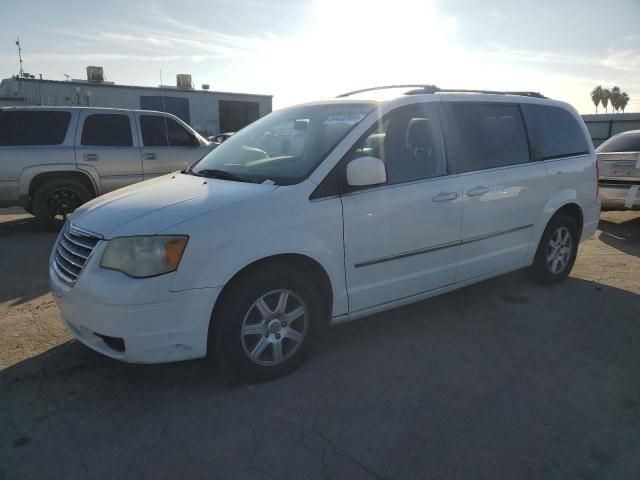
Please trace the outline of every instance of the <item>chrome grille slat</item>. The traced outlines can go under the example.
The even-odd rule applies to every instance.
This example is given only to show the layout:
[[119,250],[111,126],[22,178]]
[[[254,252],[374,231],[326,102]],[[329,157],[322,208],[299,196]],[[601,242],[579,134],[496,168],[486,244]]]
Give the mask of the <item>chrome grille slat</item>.
[[76,245],[86,249],[91,250],[95,247],[95,242],[92,246],[91,244],[87,244],[77,239],[71,238],[75,235],[70,235],[65,232],[63,235],[68,241],[75,244]]
[[75,266],[62,257],[57,251],[56,253],[56,257],[58,260],[58,264],[63,267],[69,272],[73,274],[79,274],[82,269],[82,267]]
[[62,269],[67,274],[73,277],[77,277],[77,275],[81,272],[76,272],[71,270],[70,267],[66,266],[63,261],[60,261],[60,258],[56,257],[58,267]]
[[57,253],[65,260],[75,266],[81,269],[82,269],[83,265],[76,262],[68,257],[63,251],[59,245],[57,248]]
[[76,251],[72,251],[73,245],[74,244],[69,243],[65,238],[61,238],[60,240],[60,244],[58,245],[62,245],[66,250],[71,252],[76,256],[81,258],[85,260],[88,258],[88,254],[82,254]]
[[54,270],[59,277],[66,283],[71,284],[72,284],[76,281],[74,279],[69,277],[62,272],[55,262],[54,261],[53,266]]
[[71,286],[76,282],[94,248],[101,239],[77,231],[71,226],[67,225],[59,237],[55,249],[53,257],[53,264],[54,270],[60,279]]

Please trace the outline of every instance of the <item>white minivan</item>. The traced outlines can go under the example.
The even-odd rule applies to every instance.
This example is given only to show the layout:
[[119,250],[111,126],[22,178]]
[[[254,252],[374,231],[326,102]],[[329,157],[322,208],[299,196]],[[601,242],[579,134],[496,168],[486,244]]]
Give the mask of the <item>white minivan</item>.
[[249,380],[267,380],[291,371],[303,361],[322,326],[347,321],[420,300],[527,266],[537,280],[550,284],[564,279],[573,267],[579,243],[595,233],[600,213],[596,159],[587,129],[578,113],[569,105],[531,93],[460,93],[423,87],[403,92],[390,100],[374,102],[372,92],[288,108],[272,113],[240,131],[189,169],[111,192],[82,206],[67,220],[50,257],[50,280],[67,329],[88,347],[117,360],[143,363],[166,362],[196,358],[215,353],[236,373]]

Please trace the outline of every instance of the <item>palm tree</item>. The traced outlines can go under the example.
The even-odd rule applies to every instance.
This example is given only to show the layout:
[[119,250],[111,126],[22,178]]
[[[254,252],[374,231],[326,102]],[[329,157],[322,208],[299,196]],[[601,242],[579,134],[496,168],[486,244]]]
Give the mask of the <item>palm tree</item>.
[[603,89],[602,92],[602,96],[601,100],[602,104],[605,109],[605,113],[608,113],[607,109],[609,101],[611,97],[611,91],[608,89]]
[[611,90],[611,94],[610,98],[612,107],[615,113],[618,111],[620,107],[620,103],[621,91],[619,87],[618,86],[614,86]]
[[599,85],[595,87],[591,93],[591,98],[596,108],[596,115],[598,112],[598,106],[600,103],[602,99],[602,94],[603,88]]
[[629,95],[625,92],[624,91],[621,95],[620,100],[620,107],[623,113],[629,101]]

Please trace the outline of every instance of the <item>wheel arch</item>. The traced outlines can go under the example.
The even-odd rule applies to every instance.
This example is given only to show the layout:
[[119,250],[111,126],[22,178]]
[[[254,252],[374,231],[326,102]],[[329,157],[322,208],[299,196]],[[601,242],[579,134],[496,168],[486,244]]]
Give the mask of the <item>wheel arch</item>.
[[584,215],[582,209],[578,204],[574,202],[570,202],[565,204],[556,210],[554,214],[551,216],[547,222],[547,224],[555,217],[559,215],[564,214],[568,216],[574,220],[576,224],[578,230],[579,238],[582,231],[584,222]]
[[584,215],[583,210],[578,201],[575,192],[569,192],[565,191],[560,193],[549,201],[542,213],[539,221],[534,232],[527,259],[533,261],[544,232],[553,218],[560,214],[567,214],[576,221],[576,225],[578,229],[579,238],[584,224]]
[[223,287],[215,302],[209,324],[209,340],[208,351],[210,344],[213,330],[212,326],[216,316],[216,312],[220,310],[221,306],[230,292],[238,282],[258,269],[267,268],[272,265],[286,265],[298,269],[311,276],[313,281],[318,283],[325,308],[324,316],[327,326],[331,317],[333,305],[333,291],[331,281],[329,275],[323,266],[316,260],[304,254],[290,253],[282,253],[261,258],[252,262],[245,266],[235,273]]
[[246,265],[235,273],[224,286],[216,301],[216,307],[220,304],[226,292],[230,291],[234,284],[243,277],[260,268],[267,268],[272,265],[284,265],[296,268],[311,276],[313,280],[317,282],[327,309],[325,313],[330,317],[333,303],[333,293],[331,281],[329,275],[323,266],[316,260],[304,254],[292,253],[283,253],[268,256],[258,259]]
[[88,174],[78,170],[56,170],[52,171],[37,173],[29,180],[27,194],[29,208],[32,208],[32,199],[35,191],[47,182],[51,180],[64,179],[72,179],[80,182],[91,192],[94,197],[97,196],[97,188],[92,178]]

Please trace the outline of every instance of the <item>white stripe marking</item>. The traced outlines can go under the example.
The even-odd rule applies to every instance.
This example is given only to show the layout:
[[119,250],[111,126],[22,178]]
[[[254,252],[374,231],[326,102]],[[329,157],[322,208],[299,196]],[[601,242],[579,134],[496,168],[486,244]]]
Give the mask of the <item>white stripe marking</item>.
[[627,208],[631,208],[634,204],[639,188],[640,190],[640,185],[634,185],[629,188],[629,190],[625,200],[624,206]]

